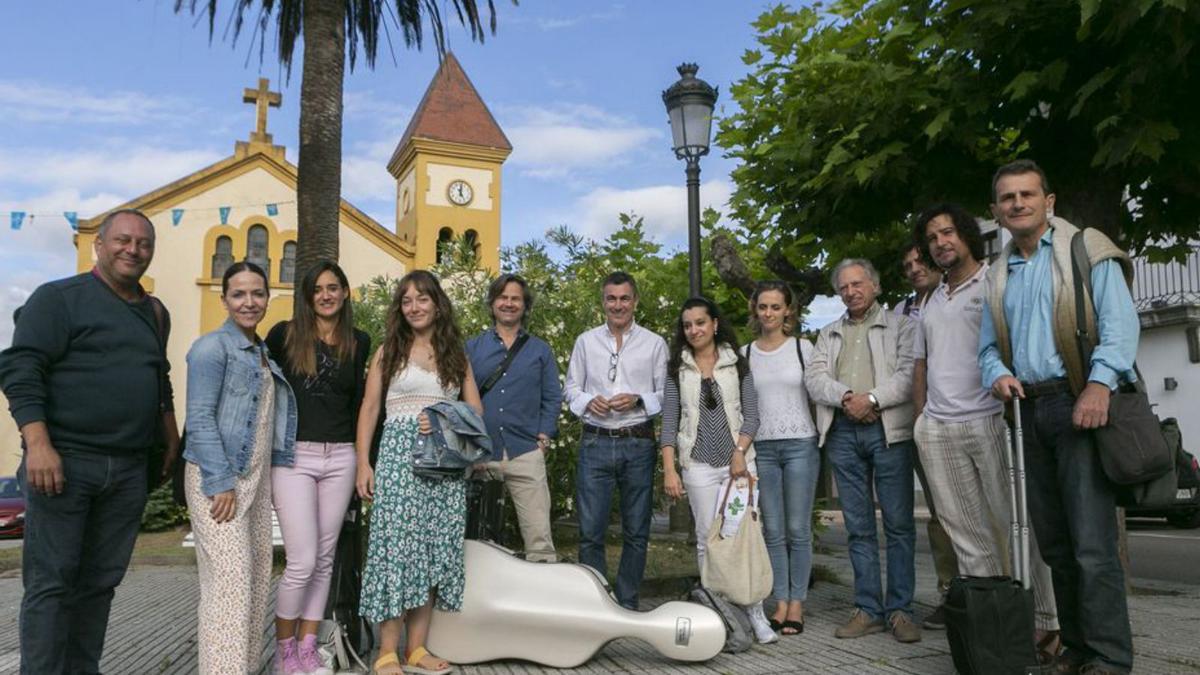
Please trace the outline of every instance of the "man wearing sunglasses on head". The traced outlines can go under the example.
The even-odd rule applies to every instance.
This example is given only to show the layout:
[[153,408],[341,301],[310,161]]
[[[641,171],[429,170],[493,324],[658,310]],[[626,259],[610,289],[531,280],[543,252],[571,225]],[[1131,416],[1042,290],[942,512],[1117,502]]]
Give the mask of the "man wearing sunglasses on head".
[[614,487],[619,489],[623,540],[622,552],[615,588],[616,597],[622,606],[637,610],[638,590],[643,576],[650,528],[656,449],[652,418],[660,413],[665,385],[668,348],[664,338],[636,324],[634,315],[638,302],[636,280],[625,272],[612,272],[602,282],[602,301],[606,323],[582,334],[574,344],[564,387],[564,397],[571,411],[582,420],[583,430],[577,465],[575,502],[580,522],[579,560],[605,574],[605,535]]

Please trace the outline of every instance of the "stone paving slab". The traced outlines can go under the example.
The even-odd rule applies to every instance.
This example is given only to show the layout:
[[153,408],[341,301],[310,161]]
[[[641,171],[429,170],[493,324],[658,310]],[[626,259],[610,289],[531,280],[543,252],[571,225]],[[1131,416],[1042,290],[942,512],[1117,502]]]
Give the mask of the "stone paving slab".
[[[949,675],[954,673],[944,632],[925,631],[922,642],[902,646],[885,632],[850,641],[834,639],[833,631],[851,612],[852,591],[846,584],[820,583],[812,591],[807,604],[806,631],[800,636],[783,638],[774,645],[758,645],[738,655],[722,654],[703,664],[684,664],[665,659],[643,642],[625,639],[614,641],[580,669],[557,670],[510,660],[458,668],[465,675],[492,675],[634,673],[641,675],[815,673],[905,673],[913,675]],[[195,567],[145,567],[131,569],[124,584],[117,591],[102,670],[110,675],[196,673],[195,617],[198,589]],[[1130,602],[1138,674],[1200,673],[1200,588],[1139,581]],[[18,672],[17,619],[21,590],[19,575],[12,573],[0,579],[0,675]],[[918,619],[930,610],[936,583],[928,555],[918,555],[917,576]],[[815,562],[835,570],[847,584],[852,576],[844,550],[815,555]],[[260,673],[267,673],[272,642],[267,640]],[[263,631],[270,634],[270,617],[264,617]]]

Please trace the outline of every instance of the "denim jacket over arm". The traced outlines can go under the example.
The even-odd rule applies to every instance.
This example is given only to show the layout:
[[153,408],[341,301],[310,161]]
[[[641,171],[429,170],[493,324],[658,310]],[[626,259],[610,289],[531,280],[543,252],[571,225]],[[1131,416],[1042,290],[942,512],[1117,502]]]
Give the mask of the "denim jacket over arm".
[[[188,373],[185,459],[200,468],[202,492],[209,497],[233,489],[237,478],[247,471],[253,449],[262,373],[261,359],[266,356],[265,346],[260,342],[251,342],[230,319],[219,328],[201,337],[193,344],[187,356]],[[269,369],[275,380],[275,419],[271,457],[272,466],[293,465],[297,418],[294,393],[276,363],[268,359]]]

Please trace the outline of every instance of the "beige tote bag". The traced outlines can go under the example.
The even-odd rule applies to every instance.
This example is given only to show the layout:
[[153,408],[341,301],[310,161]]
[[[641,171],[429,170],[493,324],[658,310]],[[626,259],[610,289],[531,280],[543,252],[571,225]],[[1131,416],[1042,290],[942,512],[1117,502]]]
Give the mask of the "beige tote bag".
[[749,477],[750,485],[747,509],[732,537],[722,537],[721,533],[727,514],[729,496],[735,481],[731,478],[727,480],[717,515],[708,533],[706,555],[701,573],[702,585],[711,591],[717,592],[736,605],[751,605],[761,601],[770,594],[773,582],[773,575],[762,529],[761,515],[754,500],[754,477]]

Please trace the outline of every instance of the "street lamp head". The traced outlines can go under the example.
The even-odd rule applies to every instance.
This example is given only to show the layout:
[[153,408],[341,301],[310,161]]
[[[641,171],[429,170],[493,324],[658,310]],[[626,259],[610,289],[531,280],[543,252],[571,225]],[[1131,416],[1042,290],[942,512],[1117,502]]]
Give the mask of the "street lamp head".
[[697,77],[698,67],[695,63],[684,63],[677,68],[681,78],[661,94],[668,113],[673,142],[673,148],[678,159],[695,160],[709,152],[713,111],[718,95],[718,90]]

